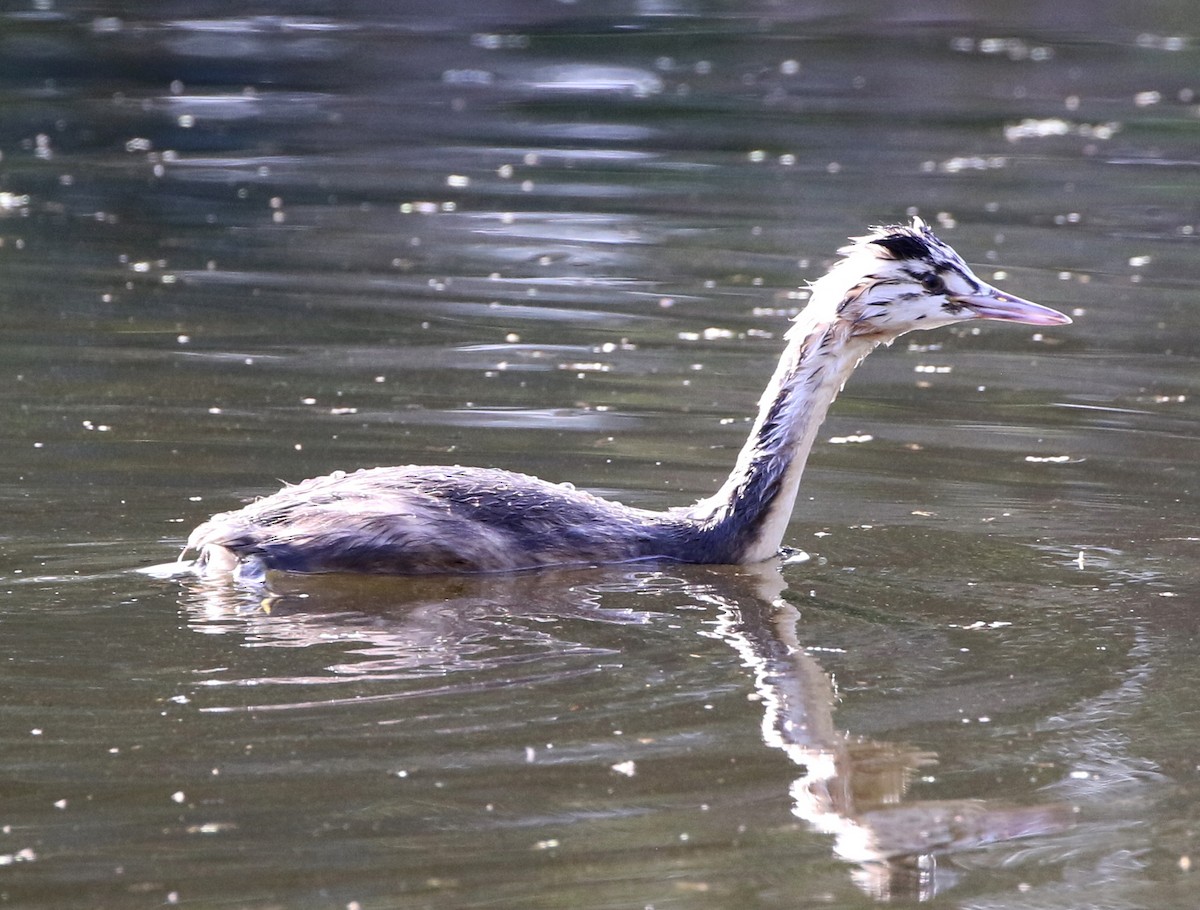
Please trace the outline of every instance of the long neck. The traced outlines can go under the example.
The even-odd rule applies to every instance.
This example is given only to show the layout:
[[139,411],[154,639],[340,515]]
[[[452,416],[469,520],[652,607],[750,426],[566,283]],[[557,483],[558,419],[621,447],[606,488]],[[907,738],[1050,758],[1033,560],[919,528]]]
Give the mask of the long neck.
[[760,402],[757,419],[729,477],[717,493],[697,504],[690,512],[728,551],[726,559],[743,563],[766,559],[778,552],[796,500],[802,472],[827,410],[858,363],[879,343],[880,338],[855,334],[852,323],[830,315],[828,308],[808,306],[788,333],[789,343]]

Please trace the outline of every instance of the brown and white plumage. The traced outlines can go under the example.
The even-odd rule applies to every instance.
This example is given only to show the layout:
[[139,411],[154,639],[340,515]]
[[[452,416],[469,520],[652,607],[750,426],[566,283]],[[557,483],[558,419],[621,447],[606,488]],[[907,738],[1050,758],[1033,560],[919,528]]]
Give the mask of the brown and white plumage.
[[199,550],[198,570],[210,574],[229,572],[256,578],[266,570],[405,574],[507,571],[554,565],[609,563],[655,558],[697,563],[748,563],[770,558],[779,551],[807,458],[828,408],[855,367],[873,348],[906,332],[980,318],[1044,325],[1067,324],[1071,319],[1057,311],[1014,297],[986,284],[918,218],[911,225],[881,227],[838,251],[843,256],[812,288],[811,300],[787,333],[787,346],[760,402],[757,420],[725,484],[712,496],[689,507],[662,512],[637,509],[522,474],[487,468],[410,466],[373,468],[309,479],[235,511],[215,515],[193,531],[186,547]]

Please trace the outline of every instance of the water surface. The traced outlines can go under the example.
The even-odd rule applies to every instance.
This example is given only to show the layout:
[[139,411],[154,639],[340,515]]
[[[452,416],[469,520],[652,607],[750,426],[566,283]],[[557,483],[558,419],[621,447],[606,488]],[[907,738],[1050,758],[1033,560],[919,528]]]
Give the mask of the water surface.
[[[1193,907],[1197,780],[1196,457],[1200,279],[1196,264],[1200,63],[1191,6],[1066,3],[1035,9],[1017,3],[862,9],[842,4],[508,4],[301,8],[259,15],[212,6],[35,4],[0,17],[0,468],[0,616],[6,673],[0,895],[18,906],[458,907],[781,907],[927,901],[961,907]],[[860,367],[821,434],[787,540],[812,558],[757,570],[646,565],[473,579],[287,580],[272,597],[131,571],[171,560],[196,522],[290,481],[340,468],[419,461],[505,466],[659,509],[710,494],[730,466],[792,315],[846,236],[919,212],[990,281],[1075,316],[1067,329],[988,325],[909,336]]]

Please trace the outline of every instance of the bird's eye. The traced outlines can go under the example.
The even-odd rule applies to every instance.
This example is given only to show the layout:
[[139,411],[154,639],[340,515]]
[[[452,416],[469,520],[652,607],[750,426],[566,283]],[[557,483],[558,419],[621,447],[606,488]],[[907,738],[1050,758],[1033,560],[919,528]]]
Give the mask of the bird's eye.
[[931,272],[922,276],[920,281],[924,289],[931,294],[938,294],[946,291],[946,284],[944,278],[939,274],[935,272]]

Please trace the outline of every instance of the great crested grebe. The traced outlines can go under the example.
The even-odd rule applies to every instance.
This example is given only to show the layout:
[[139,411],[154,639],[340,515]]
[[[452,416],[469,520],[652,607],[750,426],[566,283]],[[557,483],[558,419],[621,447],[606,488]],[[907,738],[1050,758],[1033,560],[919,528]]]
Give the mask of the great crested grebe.
[[1003,292],[985,283],[918,218],[910,224],[880,227],[839,250],[842,258],[811,287],[811,299],[786,334],[787,345],[760,402],[757,418],[727,480],[715,494],[690,506],[659,512],[635,508],[526,475],[492,468],[414,466],[378,467],[308,479],[237,510],[215,515],[191,532],[185,551],[199,550],[196,571],[206,575],[234,574],[244,579],[260,579],[267,569],[306,573],[430,574],[509,571],[556,565],[601,564],[656,558],[690,563],[743,564],[769,559],[779,552],[805,464],[827,410],[857,364],[878,345],[911,330],[934,328],[976,318],[1047,326],[1071,323],[1067,315]]

